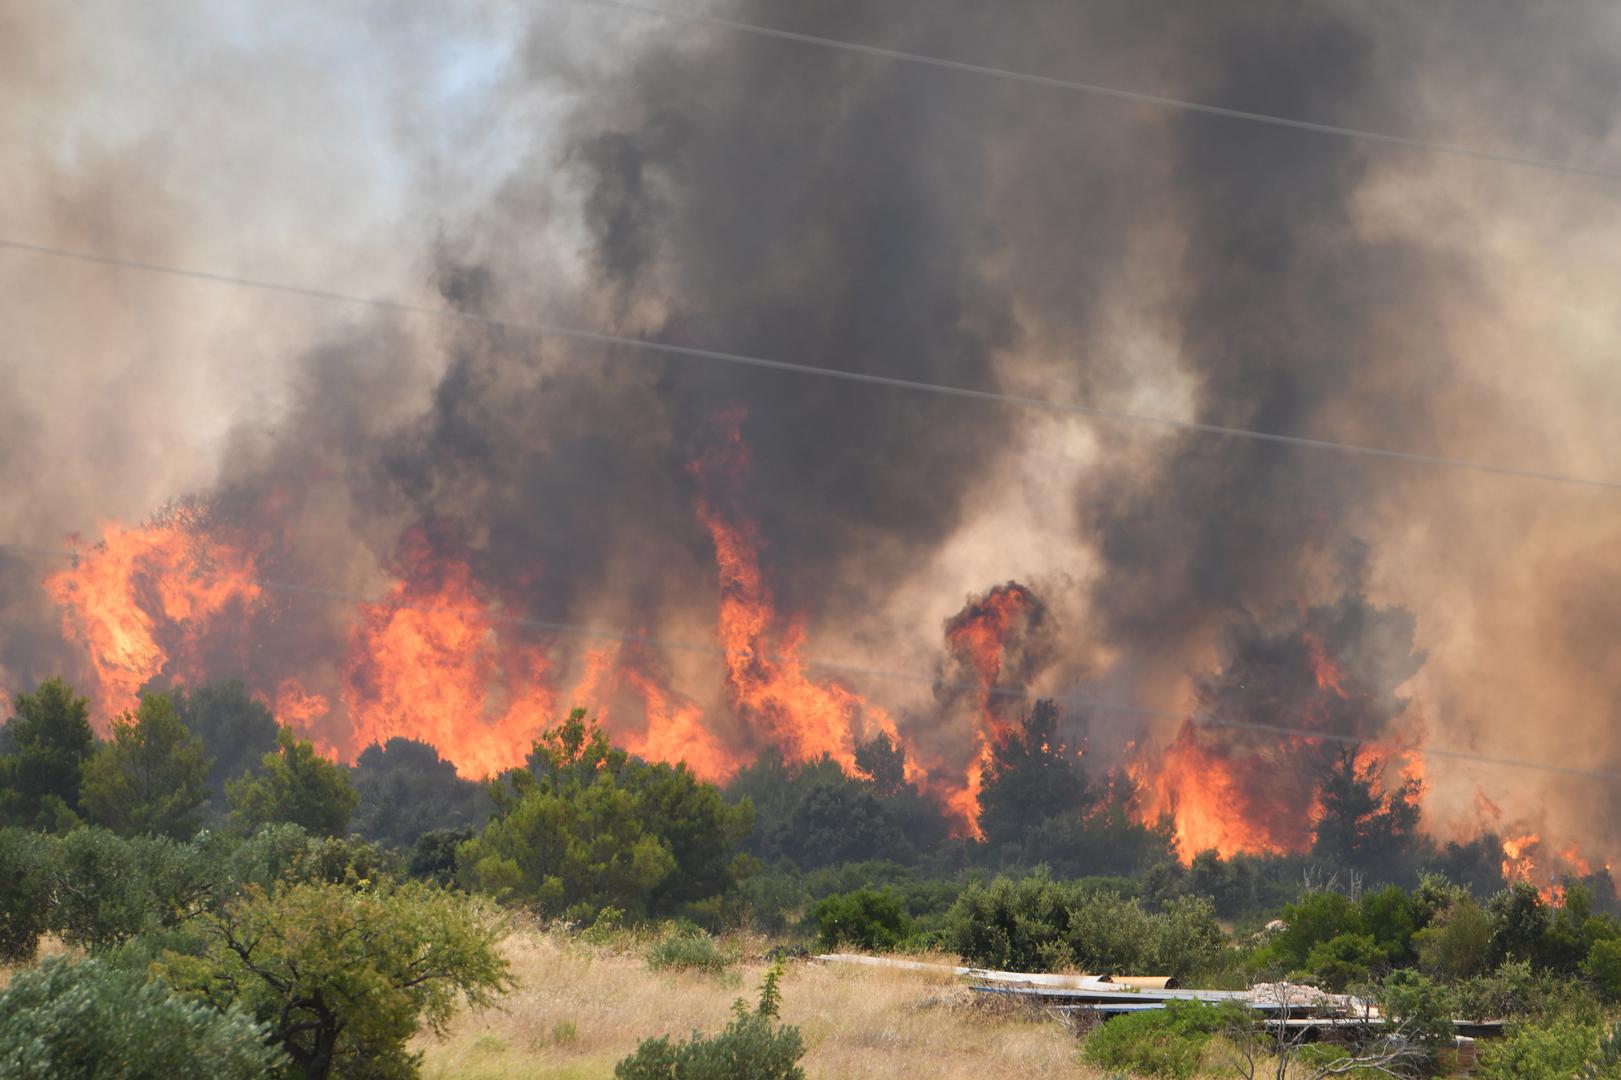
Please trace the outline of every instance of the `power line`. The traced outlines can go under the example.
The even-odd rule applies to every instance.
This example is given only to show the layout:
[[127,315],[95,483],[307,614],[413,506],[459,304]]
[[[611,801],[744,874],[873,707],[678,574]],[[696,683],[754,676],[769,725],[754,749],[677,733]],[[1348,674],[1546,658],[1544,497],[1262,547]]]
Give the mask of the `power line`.
[[31,243],[0,237],[0,248],[44,256],[267,291],[322,301],[363,306],[392,313],[446,319],[519,333],[621,347],[643,352],[711,361],[963,399],[985,401],[1055,413],[1375,458],[1621,492],[1621,481],[1549,472],[1529,468],[1249,429],[994,391],[846,370],[619,335],[556,324],[505,319],[443,307],[433,307],[240,276]]
[[[1074,693],[1049,698],[1056,704],[1073,708],[1192,723],[1199,727],[1228,728],[1298,739],[1313,740],[1407,755],[1416,755],[1472,764],[1519,769],[1621,783],[1621,772],[1486,754],[1443,747],[1414,746],[1403,743],[1179,711]],[[937,675],[871,667],[808,657],[767,654],[762,658],[776,662],[791,661],[808,669],[836,675],[918,684],[936,690],[988,694],[998,698],[1030,701],[1045,697],[1023,689],[941,680]],[[582,638],[725,657],[727,651],[720,645],[670,639],[655,635],[631,633],[500,612],[485,612],[483,617],[493,622]],[[374,605],[385,600],[343,590],[250,578],[262,590]],[[33,557],[57,560],[77,560],[77,552],[0,541],[0,548]],[[204,579],[225,577],[199,569],[191,572]]]
[[574,0],[578,2],[648,16],[698,24],[756,36],[799,43],[1036,86],[1110,98],[1165,109],[1214,116],[1450,155],[1574,175],[1621,181],[1621,171],[1519,155],[1249,111],[978,64],[963,61],[781,29],[704,14],[674,10],[619,0]]

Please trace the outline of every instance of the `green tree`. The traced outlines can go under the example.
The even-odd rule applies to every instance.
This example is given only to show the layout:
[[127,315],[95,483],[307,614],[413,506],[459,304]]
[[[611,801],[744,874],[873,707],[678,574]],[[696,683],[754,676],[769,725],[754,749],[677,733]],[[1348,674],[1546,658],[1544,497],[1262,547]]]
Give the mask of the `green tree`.
[[395,736],[382,745],[369,745],[359,756],[350,775],[358,799],[351,827],[362,835],[397,848],[410,848],[428,831],[482,826],[494,808],[485,786],[459,777],[453,764],[442,758],[431,744]]
[[36,969],[18,972],[0,995],[0,1074],[30,1080],[90,1078],[97,1080],[148,1080],[159,1077],[208,1077],[212,1080],[263,1080],[286,1062],[283,1055],[265,1041],[265,1031],[236,1007],[220,1011],[175,995],[162,985],[94,960],[71,961],[52,957]]
[[1459,897],[1427,926],[1413,935],[1413,945],[1417,952],[1419,969],[1431,977],[1452,981],[1473,977],[1485,971],[1490,957],[1492,942],[1492,926],[1487,914],[1473,898],[1465,894]]
[[228,781],[244,773],[257,772],[262,768],[262,757],[276,750],[278,726],[269,708],[250,694],[241,680],[230,680],[202,685],[189,692],[177,688],[173,693],[176,709],[187,728],[201,740],[208,763],[207,783],[212,813],[222,816],[227,808],[226,786]]
[[1610,938],[1595,941],[1582,965],[1583,973],[1592,981],[1596,990],[1605,1001],[1612,1002],[1621,1001],[1621,939]]
[[95,748],[95,738],[88,721],[88,703],[57,677],[43,682],[33,694],[19,693],[14,700],[15,713],[2,732],[11,748],[0,760],[0,822],[50,829],[71,824],[79,807],[83,767]]
[[0,831],[0,963],[25,963],[33,958],[39,939],[49,928],[52,912],[52,883],[55,876],[56,850],[52,840],[31,830],[4,826]]
[[1416,779],[1404,780],[1392,790],[1385,790],[1383,763],[1372,760],[1358,764],[1356,746],[1340,747],[1319,777],[1320,815],[1316,823],[1313,856],[1336,867],[1357,869],[1387,881],[1400,875],[1420,847],[1418,829],[1421,812],[1419,802],[1421,787]]
[[155,967],[174,987],[223,1009],[238,1005],[266,1025],[271,1040],[285,1051],[306,1080],[330,1077],[400,1078],[414,1076],[419,1056],[408,1052],[407,1041],[423,1026],[440,1033],[463,999],[476,1007],[491,1003],[512,984],[507,964],[496,949],[504,934],[500,922],[471,898],[414,883],[361,889],[327,883],[303,883],[266,891],[256,887],[202,920],[203,945],[198,955],[166,954]]
[[843,946],[866,951],[885,951],[893,949],[912,932],[912,920],[901,902],[887,890],[860,889],[852,892],[830,896],[817,902],[808,913],[809,920],[818,928],[818,946],[830,951]]
[[262,758],[262,775],[245,775],[228,782],[227,789],[232,818],[247,832],[266,824],[293,823],[312,833],[331,836],[345,833],[358,798],[346,769],[318,756],[311,742],[299,738],[284,727],[277,732],[277,749]]
[[101,745],[85,765],[81,795],[82,808],[90,819],[122,835],[160,834],[184,839],[194,833],[200,823],[198,809],[206,799],[206,769],[201,742],[187,730],[166,693],[144,694],[135,715],[125,714],[114,722],[111,740]]
[[736,884],[742,868],[736,852],[752,823],[752,805],[726,805],[716,788],[697,780],[684,766],[644,763],[611,746],[599,728],[586,722],[583,710],[576,710],[567,721],[541,735],[526,768],[511,771],[492,788],[498,812],[478,835],[461,847],[458,857],[462,878],[471,885],[535,904],[554,912],[580,914],[611,904],[633,915],[671,913],[695,901],[724,894]]

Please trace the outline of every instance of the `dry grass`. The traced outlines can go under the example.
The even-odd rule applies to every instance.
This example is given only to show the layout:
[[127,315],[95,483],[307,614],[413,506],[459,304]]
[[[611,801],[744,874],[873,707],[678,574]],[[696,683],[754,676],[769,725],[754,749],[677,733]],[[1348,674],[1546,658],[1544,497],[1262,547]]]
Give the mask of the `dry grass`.
[[[493,1080],[516,1077],[600,1080],[645,1037],[663,1034],[684,1037],[695,1029],[713,1033],[727,1022],[734,999],[754,1000],[766,966],[758,940],[731,941],[745,959],[725,973],[650,971],[641,955],[646,943],[627,936],[596,946],[562,934],[529,929],[517,932],[504,946],[520,984],[500,1008],[458,1017],[445,1039],[419,1039],[427,1080]],[[809,1050],[804,1063],[810,1077],[929,1078],[1070,1077],[1082,1080],[1102,1075],[1079,1062],[1077,1040],[1058,1024],[1036,1013],[989,1010],[975,1004],[957,979],[930,973],[799,962],[790,965],[783,982],[783,1020],[799,1026]]]

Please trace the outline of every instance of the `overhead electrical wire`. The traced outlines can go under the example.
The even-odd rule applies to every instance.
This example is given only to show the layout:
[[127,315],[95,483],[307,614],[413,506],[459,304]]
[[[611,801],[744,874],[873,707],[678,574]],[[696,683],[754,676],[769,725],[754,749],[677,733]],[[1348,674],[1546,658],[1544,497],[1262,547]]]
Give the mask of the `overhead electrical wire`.
[[57,247],[0,237],[0,248],[32,254],[213,283],[237,286],[328,302],[362,306],[399,314],[451,320],[514,332],[620,347],[646,353],[711,361],[963,399],[984,401],[1054,413],[1395,461],[1620,492],[1621,480],[1566,474],[1496,463],[1244,428],[969,387],[954,386],[633,337],[550,323],[507,319],[489,315],[344,293],[313,287]]
[[1228,107],[1027,72],[789,30],[722,17],[622,0],[573,0],[577,3],[653,17],[696,24],[748,35],[786,41],[1035,86],[1109,98],[1163,109],[1218,117],[1553,172],[1621,181],[1621,170],[1496,151]]

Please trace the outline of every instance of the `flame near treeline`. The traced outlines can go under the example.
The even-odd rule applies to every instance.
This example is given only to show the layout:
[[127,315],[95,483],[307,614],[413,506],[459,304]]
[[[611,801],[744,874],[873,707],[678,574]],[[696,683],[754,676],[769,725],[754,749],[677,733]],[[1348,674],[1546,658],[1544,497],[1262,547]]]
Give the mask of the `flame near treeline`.
[[[246,29],[228,5],[196,6],[181,40],[146,5],[31,5],[0,34],[0,90],[29,107],[0,113],[11,239],[37,246],[0,255],[0,689],[10,695],[60,674],[92,698],[102,729],[146,687],[240,677],[281,719],[342,761],[395,734],[428,741],[470,777],[519,762],[536,731],[583,705],[627,748],[724,782],[767,749],[851,765],[861,741],[886,734],[905,748],[911,780],[972,837],[981,818],[981,770],[1037,698],[1060,703],[1053,753],[1175,830],[1180,852],[1300,852],[1312,845],[1322,759],[1350,745],[1387,791],[1421,790],[1424,829],[1439,845],[1497,834],[1508,873],[1544,882],[1621,856],[1621,504],[1611,486],[1621,454],[1614,184],[1543,169],[1172,109],[585,5],[494,5],[387,20],[358,5],[275,4]],[[1535,5],[1183,4],[1164,10],[1129,0],[800,4],[718,0],[712,12],[740,22],[1326,125],[1592,165],[1621,161],[1615,5],[1588,0],[1549,20]],[[602,339],[527,331],[540,325],[602,332]]]
[[[99,725],[134,707],[143,688],[245,674],[281,722],[308,736],[328,757],[351,762],[364,747],[399,736],[429,743],[467,777],[484,777],[521,763],[537,734],[571,708],[584,707],[633,753],[656,761],[683,762],[704,779],[723,784],[768,745],[793,763],[828,757],[853,774],[857,746],[882,734],[907,752],[906,778],[938,801],[963,835],[977,838],[981,776],[996,745],[1012,735],[1052,657],[1053,617],[1032,587],[1008,581],[971,598],[944,624],[932,691],[939,711],[966,714],[973,736],[952,754],[917,736],[930,717],[897,716],[805,658],[809,643],[794,613],[777,610],[755,525],[741,506],[749,462],[740,409],[720,415],[712,448],[688,464],[696,517],[712,540],[719,605],[712,628],[726,715],[716,716],[673,683],[663,642],[641,633],[578,639],[582,627],[545,628],[504,602],[501,587],[477,579],[458,531],[445,524],[404,530],[389,568],[395,582],[377,599],[353,601],[335,663],[318,672],[300,671],[257,646],[256,633],[270,623],[300,623],[299,591],[261,581],[260,565],[275,546],[273,522],[260,521],[252,537],[214,517],[205,504],[185,503],[138,527],[114,523],[43,580],[67,639],[82,648]],[[1233,729],[1189,716],[1163,744],[1133,741],[1122,757],[1097,767],[1132,784],[1134,808],[1143,822],[1173,821],[1179,853],[1299,853],[1311,848],[1323,741],[1310,733],[1359,734],[1377,744],[1357,749],[1358,766],[1422,795],[1425,783],[1424,730],[1394,689],[1421,657],[1377,685],[1353,666],[1371,623],[1404,618],[1349,595],[1337,605],[1298,612],[1291,630],[1240,633],[1226,667],[1198,682],[1200,718],[1247,717],[1298,735]],[[1556,854],[1535,833],[1504,840],[1504,877],[1553,884],[1561,874],[1586,875],[1592,868],[1573,844]],[[1040,747],[1041,752],[1087,757],[1084,742]],[[1501,812],[1481,793],[1482,826],[1500,826]]]

